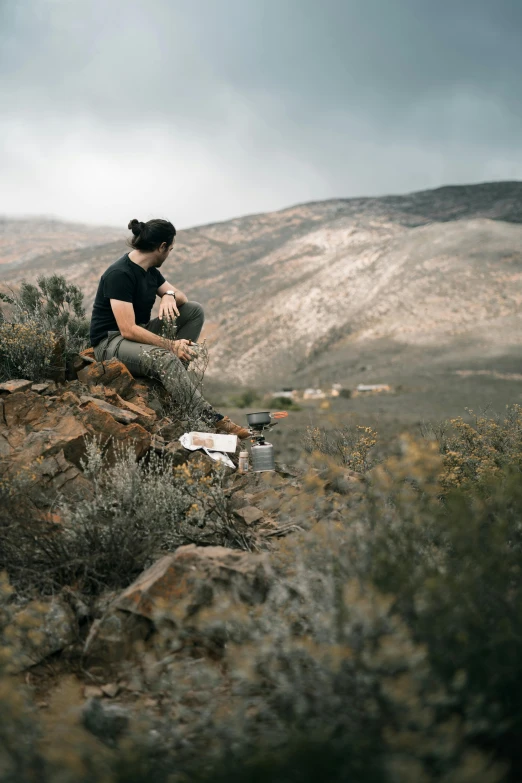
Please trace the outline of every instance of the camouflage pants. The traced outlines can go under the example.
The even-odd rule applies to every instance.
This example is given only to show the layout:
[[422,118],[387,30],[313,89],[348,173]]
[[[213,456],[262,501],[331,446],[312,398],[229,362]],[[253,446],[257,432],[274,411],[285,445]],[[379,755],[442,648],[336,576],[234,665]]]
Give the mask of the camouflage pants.
[[[186,365],[168,349],[124,339],[119,331],[110,331],[107,337],[94,347],[94,353],[97,361],[103,361],[114,357],[121,361],[134,376],[152,377],[160,381],[178,407],[196,424],[198,419],[208,427],[216,422],[216,414],[211,405],[206,401],[189,376]],[[189,339],[196,343],[200,335],[204,321],[204,313],[200,304],[193,302],[188,302],[179,307],[180,316],[176,320],[176,339]],[[145,324],[139,324],[152,333],[160,335],[163,327],[163,322],[156,318]]]

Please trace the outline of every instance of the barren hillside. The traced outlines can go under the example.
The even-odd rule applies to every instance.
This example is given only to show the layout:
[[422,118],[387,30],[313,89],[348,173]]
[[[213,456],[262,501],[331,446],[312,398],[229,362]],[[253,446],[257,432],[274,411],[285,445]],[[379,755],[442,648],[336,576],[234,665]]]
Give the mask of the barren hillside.
[[123,231],[110,227],[102,227],[77,224],[47,218],[8,218],[0,216],[0,260],[1,270],[11,275],[15,269],[26,269],[34,259],[49,256],[65,251],[99,245],[123,236]]
[[[439,362],[441,355],[470,361],[515,350],[522,340],[522,183],[515,182],[444,188],[404,196],[324,201],[293,207],[279,212],[250,216],[179,232],[173,257],[164,270],[168,279],[205,305],[207,314],[206,335],[213,345],[210,375],[226,372],[226,378],[259,385],[278,382],[312,382],[315,377],[343,381],[355,374],[363,356],[370,356],[379,373],[393,371],[398,377],[417,363]],[[90,304],[102,270],[125,251],[124,240],[95,245],[91,246],[64,250],[30,257],[26,248],[24,258],[2,257],[3,282],[13,283],[56,270],[81,286]]]

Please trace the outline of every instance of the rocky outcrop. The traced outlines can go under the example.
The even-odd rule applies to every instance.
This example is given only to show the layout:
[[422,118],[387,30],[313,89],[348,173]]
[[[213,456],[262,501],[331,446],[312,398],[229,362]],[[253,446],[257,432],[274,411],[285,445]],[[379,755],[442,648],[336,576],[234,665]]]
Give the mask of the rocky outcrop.
[[[25,379],[15,379],[0,385],[0,476],[21,481],[27,486],[27,497],[38,506],[43,506],[55,500],[59,494],[69,498],[89,496],[90,486],[81,473],[81,464],[86,452],[86,443],[89,438],[96,438],[102,445],[106,445],[109,459],[117,448],[131,447],[139,459],[149,450],[153,438],[151,431],[157,417],[152,409],[124,399],[121,394],[136,398],[144,389],[134,379],[122,363],[114,359],[106,363],[91,363],[78,373],[88,381],[88,388],[80,381],[56,388],[54,383],[33,384]],[[102,377],[109,387],[99,385]]]
[[117,608],[140,615],[152,620],[159,614],[171,614],[183,622],[214,601],[216,597],[225,592],[239,602],[250,604],[262,603],[266,599],[270,586],[270,570],[266,556],[220,547],[198,547],[192,544],[178,548],[174,554],[163,557],[144,573],[120,595],[115,604]]
[[164,556],[144,572],[105,609],[101,618],[94,623],[87,639],[84,652],[91,658],[107,661],[117,661],[129,657],[137,641],[142,641],[168,625],[170,645],[179,648],[201,642],[199,621],[204,614],[223,605],[255,605],[265,602],[274,580],[267,554],[254,554],[218,546],[201,547],[188,545],[177,548],[175,553]]
[[18,634],[12,647],[8,667],[10,673],[16,673],[39,663],[52,654],[62,650],[75,642],[78,638],[78,628],[74,613],[69,605],[60,599],[56,599],[45,601],[32,601],[14,615],[13,626],[23,631]]
[[120,396],[124,398],[133,396],[135,381],[128,369],[115,357],[107,361],[90,363],[78,372],[78,380],[83,384],[90,387],[101,385],[117,392]]
[[[98,401],[94,400],[82,405],[80,416],[87,431],[90,435],[99,437],[103,445],[109,442],[109,457],[114,453],[118,446],[129,447],[134,449],[137,458],[143,456],[151,446],[151,434],[137,423],[124,424],[116,420],[112,414],[98,405]],[[72,455],[70,460],[74,461]]]

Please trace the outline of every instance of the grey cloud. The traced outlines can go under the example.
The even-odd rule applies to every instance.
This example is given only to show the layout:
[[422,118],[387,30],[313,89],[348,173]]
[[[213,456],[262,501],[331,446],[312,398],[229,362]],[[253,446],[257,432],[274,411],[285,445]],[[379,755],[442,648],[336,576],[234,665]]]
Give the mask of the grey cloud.
[[[160,203],[183,199],[183,221],[197,223],[309,199],[401,191],[452,182],[522,177],[522,90],[518,82],[522,64],[522,5],[516,0],[394,0],[160,0],[17,0],[0,6],[0,82],[4,119],[0,165],[17,196],[0,201],[0,211],[20,210],[24,200],[36,212],[39,198],[72,214],[75,194],[80,212],[97,221],[104,210],[110,220],[119,220],[133,197],[128,192],[129,171],[136,170],[137,201],[159,194]],[[63,162],[69,154],[76,179],[67,183],[68,199],[62,200],[53,171],[67,177]],[[98,157],[107,169],[88,180],[89,161]],[[92,203],[102,183],[108,194],[108,204]],[[147,170],[155,178],[156,192],[147,181]]]

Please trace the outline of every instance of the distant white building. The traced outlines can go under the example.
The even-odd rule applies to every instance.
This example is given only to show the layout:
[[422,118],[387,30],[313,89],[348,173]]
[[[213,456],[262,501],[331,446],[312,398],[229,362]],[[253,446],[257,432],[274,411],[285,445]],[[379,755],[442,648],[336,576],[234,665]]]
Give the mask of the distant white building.
[[370,385],[360,384],[356,387],[358,392],[380,392],[391,391],[391,387],[386,384],[376,384]]
[[303,393],[303,399],[306,400],[310,399],[310,400],[314,399],[318,400],[319,399],[325,399],[326,397],[325,392],[318,388],[306,388]]
[[339,383],[333,383],[332,386],[330,394],[331,397],[337,397],[339,396],[342,389],[342,385]]

